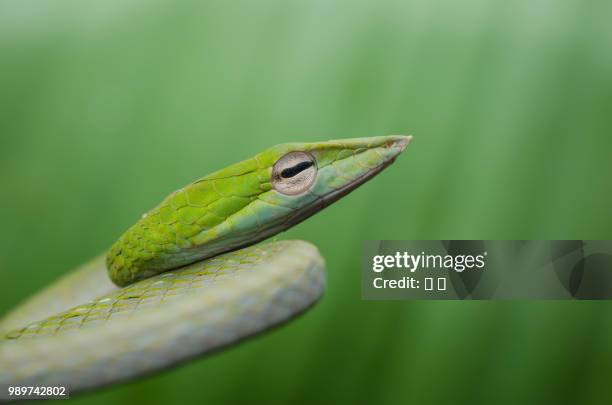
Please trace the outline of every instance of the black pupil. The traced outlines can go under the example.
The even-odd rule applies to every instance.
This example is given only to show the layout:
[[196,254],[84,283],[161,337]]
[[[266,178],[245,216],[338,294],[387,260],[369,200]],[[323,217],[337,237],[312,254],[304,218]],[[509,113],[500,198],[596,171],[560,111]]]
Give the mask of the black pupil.
[[285,178],[289,178],[293,177],[301,172],[314,165],[315,164],[311,161],[303,161],[291,167],[289,167],[281,171],[281,177]]

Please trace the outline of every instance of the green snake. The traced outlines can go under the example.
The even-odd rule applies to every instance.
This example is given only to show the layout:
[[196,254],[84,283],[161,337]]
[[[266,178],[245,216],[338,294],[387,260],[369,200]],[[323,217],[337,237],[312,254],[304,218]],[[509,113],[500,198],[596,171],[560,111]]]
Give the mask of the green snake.
[[251,158],[206,176],[172,193],[157,206],[145,214],[114,243],[109,251],[65,276],[14,309],[0,321],[0,383],[19,385],[69,385],[72,392],[100,387],[161,370],[252,336],[288,320],[312,306],[322,295],[325,285],[325,263],[317,248],[306,241],[276,241],[264,244],[255,244],[291,227],[344,196],[389,166],[411,141],[411,137],[398,135],[307,143],[290,143],[274,146]]

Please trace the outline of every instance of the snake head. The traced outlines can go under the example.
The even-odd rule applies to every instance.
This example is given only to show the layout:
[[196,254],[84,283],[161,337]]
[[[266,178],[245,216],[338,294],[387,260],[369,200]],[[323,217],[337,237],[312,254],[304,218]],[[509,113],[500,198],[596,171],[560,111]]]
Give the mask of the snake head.
[[272,147],[251,158],[211,174],[174,192],[127,230],[111,248],[107,256],[107,267],[111,280],[121,287],[143,278],[252,244],[292,227],[350,192],[389,166],[411,141],[411,136],[394,135],[377,137],[348,139],[310,143],[287,143]]

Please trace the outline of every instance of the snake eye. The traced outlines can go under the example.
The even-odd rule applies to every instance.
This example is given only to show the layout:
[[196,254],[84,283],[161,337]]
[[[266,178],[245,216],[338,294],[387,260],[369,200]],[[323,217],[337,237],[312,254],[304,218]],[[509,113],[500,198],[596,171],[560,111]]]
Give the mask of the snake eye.
[[274,165],[272,173],[272,184],[274,188],[282,194],[291,195],[299,194],[309,189],[316,177],[317,169],[315,159],[309,154],[305,152],[290,152],[279,159]]

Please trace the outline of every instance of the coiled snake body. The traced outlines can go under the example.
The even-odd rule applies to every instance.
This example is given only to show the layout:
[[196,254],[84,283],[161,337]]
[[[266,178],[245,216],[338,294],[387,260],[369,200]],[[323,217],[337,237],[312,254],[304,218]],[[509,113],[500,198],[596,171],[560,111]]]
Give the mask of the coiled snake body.
[[0,323],[0,382],[16,385],[69,385],[72,392],[99,387],[163,369],[254,335],[290,319],[313,305],[323,293],[325,282],[324,261],[315,246],[305,241],[278,241],[259,245],[255,244],[300,222],[348,193],[387,167],[408,146],[411,136],[383,136],[312,143],[292,143],[275,146],[251,158],[205,177],[173,193],[125,232],[106,254],[100,256],[51,285],[6,315]]

